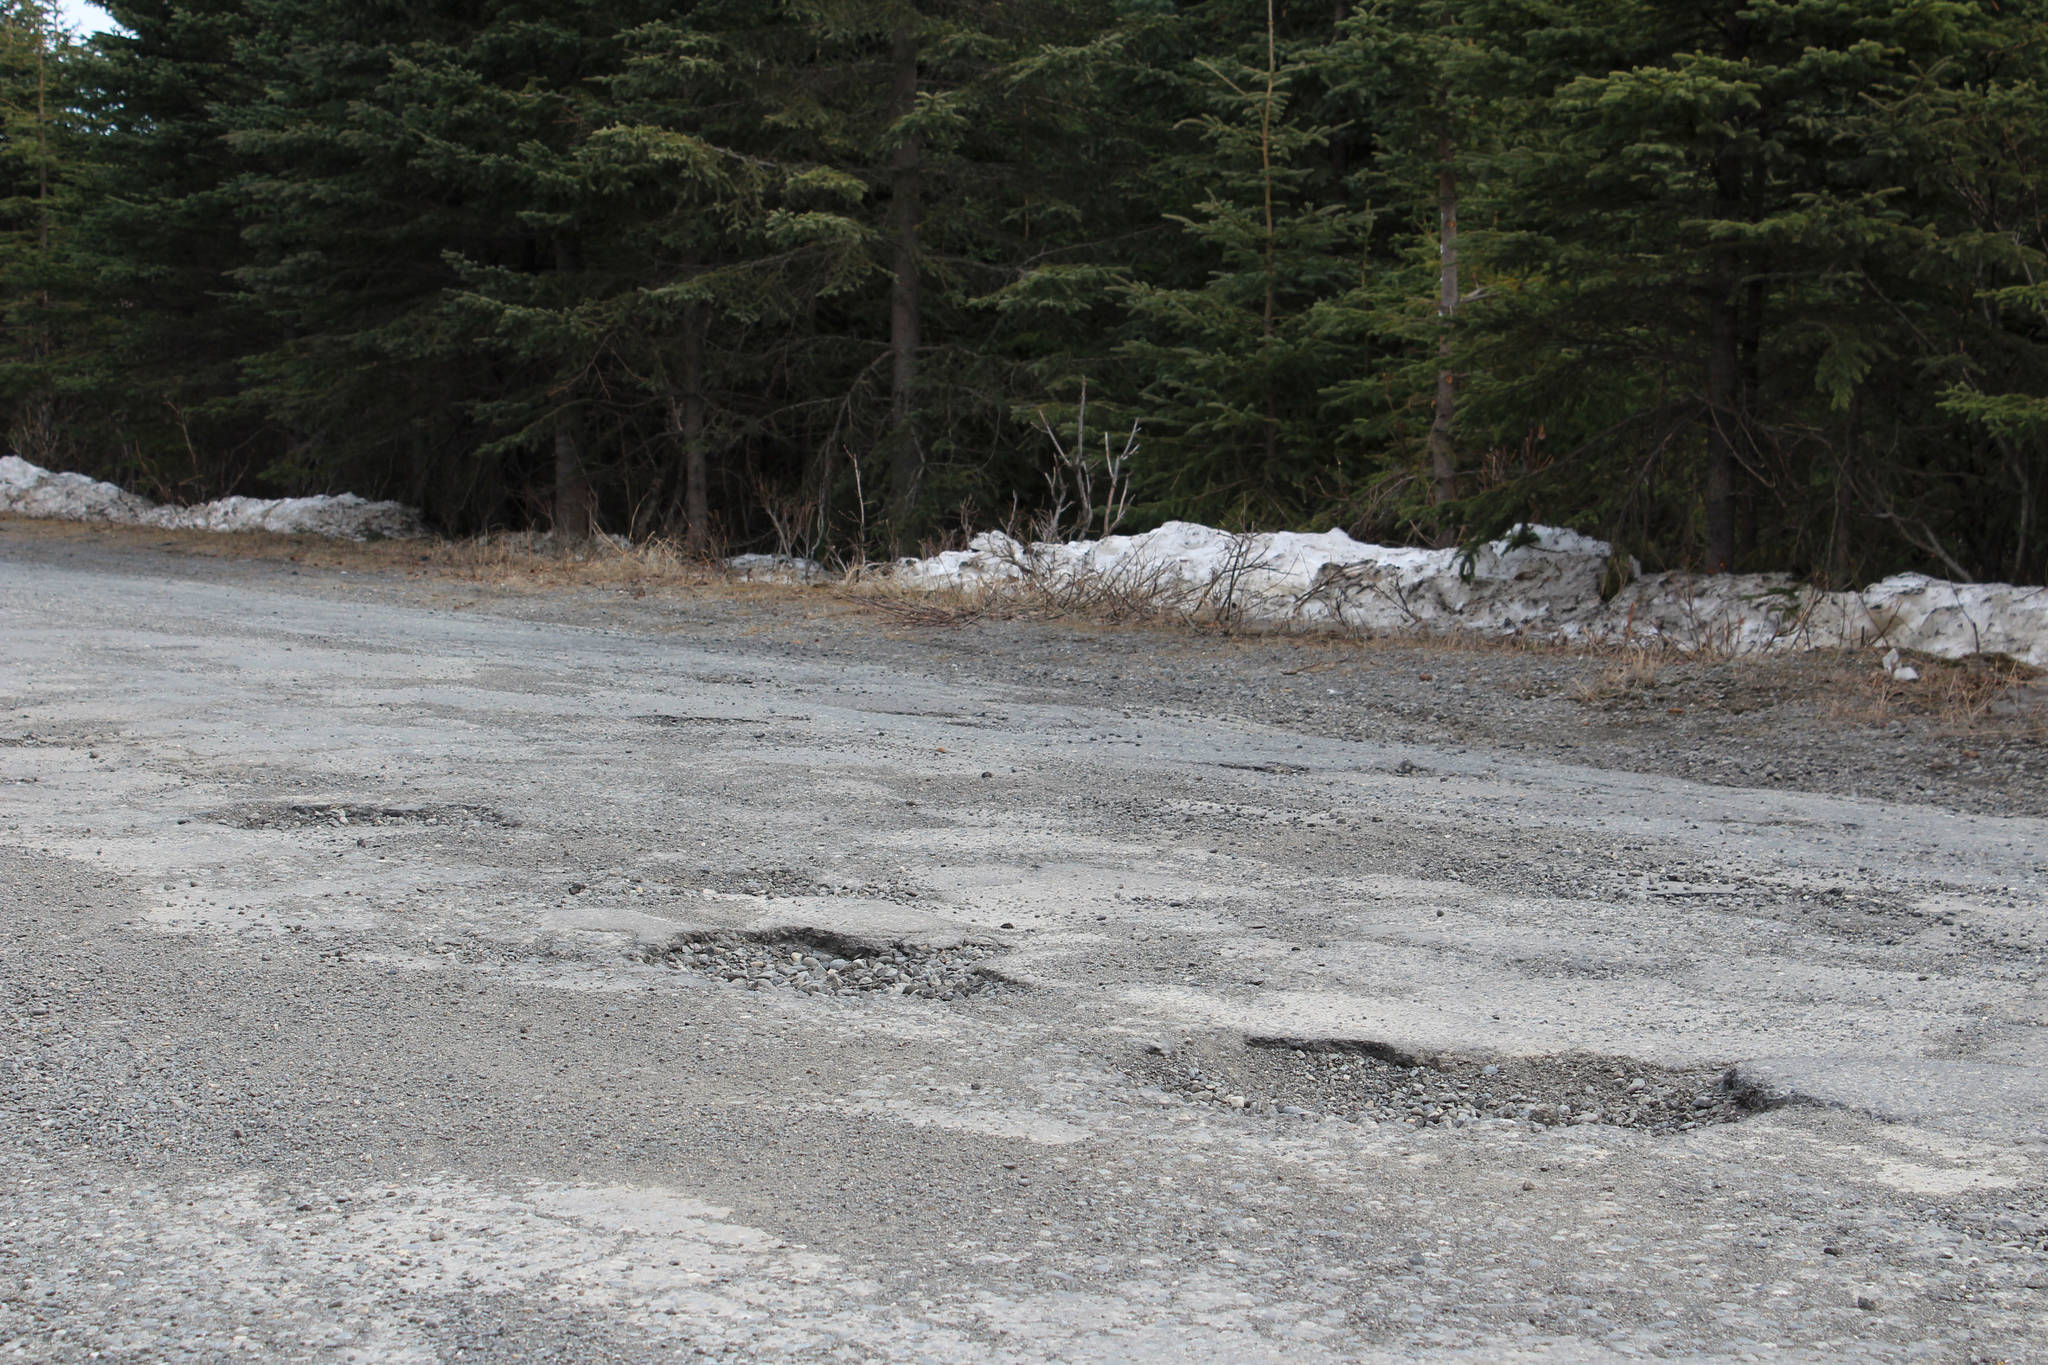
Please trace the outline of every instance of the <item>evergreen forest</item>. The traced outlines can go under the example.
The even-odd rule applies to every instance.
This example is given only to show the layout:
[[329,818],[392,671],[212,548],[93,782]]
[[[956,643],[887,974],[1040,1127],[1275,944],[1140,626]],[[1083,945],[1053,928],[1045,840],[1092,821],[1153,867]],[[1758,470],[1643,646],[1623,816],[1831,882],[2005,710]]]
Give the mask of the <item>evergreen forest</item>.
[[1073,536],[1188,519],[1231,528],[1327,529],[1392,543],[1467,544],[1534,520],[1603,536],[1650,568],[1782,570],[1838,586],[1898,571],[2042,584],[2048,559],[2048,0],[211,0],[111,0],[118,31],[75,37],[37,0],[0,0],[0,410],[11,450],[169,500],[342,491],[407,500],[452,533],[512,528],[673,540],[703,554],[763,549],[840,560],[924,551],[992,526]]

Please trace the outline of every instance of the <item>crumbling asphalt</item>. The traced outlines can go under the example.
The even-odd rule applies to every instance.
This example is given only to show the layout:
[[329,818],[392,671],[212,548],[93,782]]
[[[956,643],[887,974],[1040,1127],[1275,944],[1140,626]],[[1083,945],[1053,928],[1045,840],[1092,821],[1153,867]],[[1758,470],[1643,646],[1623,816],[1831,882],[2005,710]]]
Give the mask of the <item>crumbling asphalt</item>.
[[2024,687],[1976,715],[1873,708],[1856,659],[1634,666],[1553,653],[993,621],[913,628],[818,591],[519,591],[405,575],[202,558],[150,539],[0,525],[0,1359],[275,1360],[2030,1360],[2048,1353],[2048,934],[2040,740]]

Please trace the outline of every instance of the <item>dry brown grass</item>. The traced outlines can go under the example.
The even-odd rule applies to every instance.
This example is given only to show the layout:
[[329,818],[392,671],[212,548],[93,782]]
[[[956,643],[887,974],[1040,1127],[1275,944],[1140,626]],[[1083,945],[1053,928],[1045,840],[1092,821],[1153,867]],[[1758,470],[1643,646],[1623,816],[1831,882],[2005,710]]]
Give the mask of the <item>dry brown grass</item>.
[[882,577],[864,578],[852,576],[833,586],[833,597],[857,609],[907,625],[937,629],[963,626],[980,621],[1005,618],[1011,614],[985,593],[941,589],[937,590],[909,588]]
[[1669,659],[1665,650],[1637,646],[1626,646],[1618,660],[1599,675],[1580,683],[1571,693],[1574,700],[1589,704],[1642,696],[1655,688]]
[[38,520],[1,516],[10,536],[48,541],[91,540],[215,559],[289,563],[354,572],[379,572],[503,586],[639,586],[710,587],[734,582],[717,561],[691,557],[668,540],[634,544],[605,538],[563,551],[554,548],[546,536],[527,533],[498,533],[463,539],[427,538],[360,542],[262,532],[212,532]]
[[2048,691],[2041,687],[2042,671],[2002,656],[1981,655],[1952,661],[1919,654],[1901,655],[1901,662],[1918,670],[1918,680],[1901,682],[1877,662],[1847,675],[1845,688],[1824,708],[1828,718],[1846,723],[1879,726],[1898,720],[1929,722],[1942,733],[1969,735],[1992,729],[2048,735]]

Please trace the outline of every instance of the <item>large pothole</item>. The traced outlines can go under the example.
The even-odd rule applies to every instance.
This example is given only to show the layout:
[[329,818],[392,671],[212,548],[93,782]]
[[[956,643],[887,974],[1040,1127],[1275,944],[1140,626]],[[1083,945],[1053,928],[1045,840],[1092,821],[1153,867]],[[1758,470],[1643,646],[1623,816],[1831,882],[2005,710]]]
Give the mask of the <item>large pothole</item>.
[[430,805],[391,805],[355,802],[284,802],[245,807],[220,815],[221,821],[245,829],[355,828],[402,825],[507,827],[514,823],[499,813],[481,805],[448,804]]
[[1765,1097],[1739,1082],[1732,1068],[1722,1066],[1666,1067],[1620,1056],[1574,1053],[1524,1057],[1436,1054],[1424,1057],[1368,1040],[1258,1038],[1208,1038],[1149,1053],[1123,1066],[1132,1078],[1199,1103],[1273,1117],[1456,1128],[1491,1123],[1546,1128],[1598,1124],[1669,1134],[1737,1120],[1769,1103]]
[[686,937],[642,955],[643,960],[703,974],[732,987],[749,990],[780,989],[821,996],[887,994],[941,1001],[955,1001],[1015,987],[986,965],[1003,950],[991,945],[970,944],[941,948],[904,942],[869,943],[821,931],[780,931],[769,936],[726,932]]

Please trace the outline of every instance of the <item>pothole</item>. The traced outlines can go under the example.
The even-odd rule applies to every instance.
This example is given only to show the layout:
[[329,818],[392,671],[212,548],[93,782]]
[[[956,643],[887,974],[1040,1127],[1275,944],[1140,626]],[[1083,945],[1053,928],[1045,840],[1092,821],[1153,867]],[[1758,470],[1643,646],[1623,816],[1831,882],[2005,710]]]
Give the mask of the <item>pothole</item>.
[[1214,1107],[1282,1118],[1336,1118],[1356,1123],[1456,1128],[1489,1123],[1546,1128],[1597,1124],[1671,1134],[1738,1120],[1770,1103],[1764,1095],[1739,1081],[1733,1067],[1671,1068],[1627,1057],[1577,1053],[1532,1057],[1465,1056],[1447,1053],[1423,1057],[1367,1040],[1255,1038],[1202,1040],[1147,1054],[1122,1068],[1133,1079]]
[[821,879],[808,872],[773,868],[717,870],[701,865],[695,876],[680,878],[691,885],[724,894],[779,897],[822,897],[841,896],[897,902],[921,899],[922,888],[908,882],[894,881],[871,881],[852,877]]
[[341,802],[296,802],[247,807],[220,816],[221,821],[245,829],[298,829],[324,827],[344,828],[404,825],[438,826],[455,825],[507,827],[515,823],[490,808],[477,805],[450,804],[432,805],[389,805]]
[[868,943],[821,931],[782,932],[767,937],[728,932],[688,937],[642,955],[644,961],[700,973],[738,989],[784,989],[810,995],[890,994],[941,1001],[954,1001],[1016,987],[985,965],[1003,950],[987,944],[937,948],[898,941],[885,944]]

